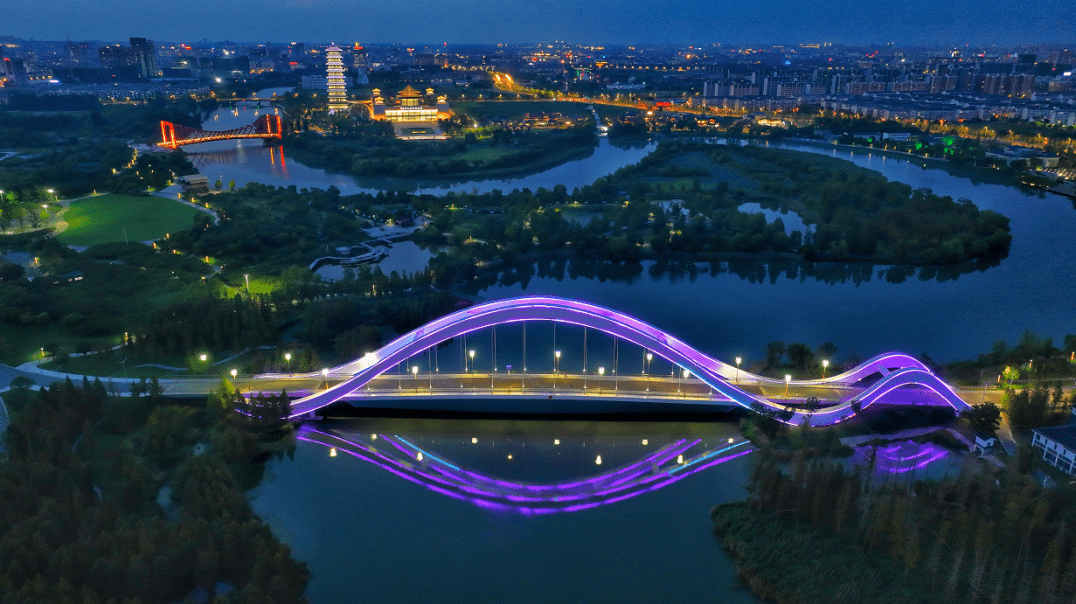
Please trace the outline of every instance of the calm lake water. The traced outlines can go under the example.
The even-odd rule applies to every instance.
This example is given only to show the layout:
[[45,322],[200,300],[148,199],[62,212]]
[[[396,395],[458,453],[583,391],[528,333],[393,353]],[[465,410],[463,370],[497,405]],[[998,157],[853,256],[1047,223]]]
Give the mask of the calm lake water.
[[[737,584],[730,562],[710,533],[709,510],[716,503],[741,499],[752,456],[737,457],[650,492],[577,511],[538,515],[487,507],[448,495],[352,455],[331,456],[324,445],[300,440],[293,458],[272,461],[262,484],[250,494],[253,507],[313,570],[308,594],[314,603],[349,601],[538,602],[757,602]],[[510,269],[473,289],[477,299],[496,299],[532,293],[580,298],[632,314],[719,358],[745,357],[745,368],[759,361],[768,341],[835,342],[839,360],[898,350],[948,361],[987,351],[995,339],[1015,341],[1026,328],[1056,338],[1076,331],[1076,313],[1070,296],[1076,289],[1076,211],[1065,197],[1029,195],[1009,187],[977,183],[917,164],[862,151],[792,144],[791,149],[837,156],[896,180],[998,211],[1012,219],[1013,250],[1000,265],[982,270],[906,270],[899,267],[741,261],[673,267],[656,262],[618,268],[579,262],[544,262]],[[398,437],[465,470],[508,481],[537,485],[590,479],[636,462],[651,448],[692,438],[709,447],[738,434],[729,423],[350,419],[333,425],[335,432],[372,446],[371,434]],[[191,151],[198,169],[211,178],[297,187],[339,187],[344,194],[392,187],[428,192],[584,185],[640,158],[654,147],[618,148],[603,140],[592,156],[528,178],[468,183],[408,183],[358,180],[302,166],[276,148],[223,142]],[[643,352],[593,332],[535,324],[524,334],[521,325],[498,329],[496,350],[487,331],[404,363],[445,372],[463,367],[464,350],[476,349],[476,367],[483,372],[510,364],[537,372],[552,368],[554,349],[564,349],[561,370],[582,370],[582,338],[588,337],[588,370],[602,364],[625,374],[643,371]],[[895,443],[884,448],[884,471],[911,476],[944,474],[958,462],[932,445]],[[219,130],[249,123],[270,107],[218,111],[205,127]],[[430,256],[413,244],[397,244],[396,270],[417,270]],[[656,359],[648,370],[667,375],[673,368]],[[787,228],[800,228],[791,215],[783,216]]]
[[[325,446],[300,440],[294,459],[272,462],[261,485],[252,492],[252,506],[292,548],[296,557],[309,563],[314,577],[306,593],[313,603],[360,601],[379,602],[727,602],[735,604],[759,602],[749,592],[736,586],[734,570],[712,533],[708,512],[714,504],[743,498],[751,454],[714,466],[656,490],[582,510],[537,515],[489,508],[448,496],[395,475],[377,465],[342,453],[332,458]],[[544,485],[591,479],[646,458],[657,449],[687,440],[700,452],[723,446],[729,436],[741,440],[733,423],[648,423],[476,420],[355,420],[337,423],[333,431],[373,445],[395,435],[463,469],[515,482]]]

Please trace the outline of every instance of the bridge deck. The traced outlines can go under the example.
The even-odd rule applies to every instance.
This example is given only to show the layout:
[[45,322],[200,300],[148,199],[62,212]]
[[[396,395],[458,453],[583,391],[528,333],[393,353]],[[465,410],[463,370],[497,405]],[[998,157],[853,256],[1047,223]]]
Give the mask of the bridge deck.
[[[696,379],[679,380],[668,376],[631,375],[618,377],[569,374],[445,374],[383,374],[364,387],[341,399],[358,407],[451,411],[551,412],[555,413],[593,410],[601,408],[623,411],[642,411],[649,406],[654,411],[666,411],[676,408],[712,408],[724,411],[737,405],[727,398],[713,392],[707,385]],[[809,385],[791,385],[786,392],[772,384],[739,384],[743,389],[796,407],[810,397],[818,398],[823,407],[839,403],[856,396],[862,389],[833,384]],[[327,388],[325,379],[298,376],[263,378],[241,377],[235,382],[244,394],[275,394],[284,391],[296,398]],[[176,380],[166,386],[166,396],[197,396],[206,394],[218,386],[220,380],[213,378]],[[932,400],[929,391],[909,387],[890,396],[907,404],[929,404]],[[507,400],[534,401],[533,406],[504,409],[485,402]],[[329,376],[328,387],[340,381]],[[551,404],[547,401],[561,401],[567,405]],[[577,405],[585,400],[595,404]]]

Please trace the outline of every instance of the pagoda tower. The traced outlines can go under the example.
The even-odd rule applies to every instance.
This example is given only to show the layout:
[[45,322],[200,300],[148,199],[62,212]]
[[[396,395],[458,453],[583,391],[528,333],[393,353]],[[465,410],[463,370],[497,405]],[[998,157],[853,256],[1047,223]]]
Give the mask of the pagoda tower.
[[327,87],[328,91],[328,105],[329,115],[334,114],[338,111],[346,112],[348,109],[347,94],[344,75],[345,71],[342,58],[342,50],[333,43],[326,50]]

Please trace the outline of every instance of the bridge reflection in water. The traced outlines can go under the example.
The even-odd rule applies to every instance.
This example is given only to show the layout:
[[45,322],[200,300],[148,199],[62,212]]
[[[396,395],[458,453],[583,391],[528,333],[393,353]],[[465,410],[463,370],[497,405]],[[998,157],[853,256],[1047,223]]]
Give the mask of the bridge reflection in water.
[[[304,424],[299,430],[298,439],[327,447],[331,456],[350,455],[439,494],[465,501],[486,509],[532,515],[580,511],[625,500],[669,486],[703,470],[752,453],[748,441],[736,437],[670,438],[667,442],[650,444],[648,439],[642,439],[640,447],[645,453],[638,459],[598,474],[539,484],[501,478],[463,466],[409,437],[386,433],[356,434],[322,425]],[[602,468],[603,462],[600,453],[594,452],[590,468]],[[551,439],[554,447],[561,446],[561,439]],[[507,460],[512,461],[512,453],[507,453]],[[472,438],[471,442],[477,444],[479,438]]]

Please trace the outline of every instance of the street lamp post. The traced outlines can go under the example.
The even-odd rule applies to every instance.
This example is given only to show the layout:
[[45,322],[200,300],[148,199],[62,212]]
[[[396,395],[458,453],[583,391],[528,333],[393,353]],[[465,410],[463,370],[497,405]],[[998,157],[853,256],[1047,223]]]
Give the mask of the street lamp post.
[[233,386],[238,392],[237,377],[238,371],[234,368],[230,370],[230,374],[233,379]]
[[470,349],[468,355],[469,353],[470,363],[470,368],[468,368],[466,372],[468,373],[473,369],[475,354],[475,349]]
[[788,395],[789,386],[792,379],[792,377],[790,374],[786,374],[785,377],[785,382],[786,386],[784,394],[785,397],[789,396]]
[[[686,381],[690,376],[690,371],[684,368],[681,374],[681,375],[684,381]],[[679,381],[678,382],[678,393],[680,392],[680,388]],[[684,393],[685,398],[686,396],[686,387]]]
[[244,276],[246,284],[246,289],[249,297],[250,293],[249,278],[249,274],[244,274]]
[[[203,353],[199,355],[199,359],[202,364],[204,365],[207,361],[207,354]],[[205,369],[203,366],[203,370]]]
[[599,394],[601,394],[602,390],[602,376],[603,378],[605,372],[605,368],[601,365],[598,369],[599,381]]
[[284,353],[284,357],[287,363],[288,372],[290,375],[290,363],[292,356],[290,352]]
[[554,391],[556,388],[556,383],[557,375],[559,368],[559,360],[561,356],[561,350],[555,350],[554,353],[555,364],[554,367],[554,380],[553,385]]
[[418,390],[417,379],[418,371],[419,369],[417,365],[413,365],[411,369],[415,382],[415,388],[416,394]]
[[825,379],[825,372],[829,365],[829,360],[827,359],[823,359],[822,362],[823,371],[822,372],[822,379]]
[[330,388],[329,387],[328,382],[327,376],[328,377],[329,372],[328,368],[323,368],[321,371],[325,385],[326,389]]
[[736,366],[736,383],[739,384],[739,374],[740,366],[742,362],[742,357],[738,356],[735,358]]
[[650,364],[653,358],[653,353],[647,352],[645,356],[646,364],[644,372],[645,376],[646,388],[648,394],[650,389],[649,384],[650,383],[649,376],[649,370]]

